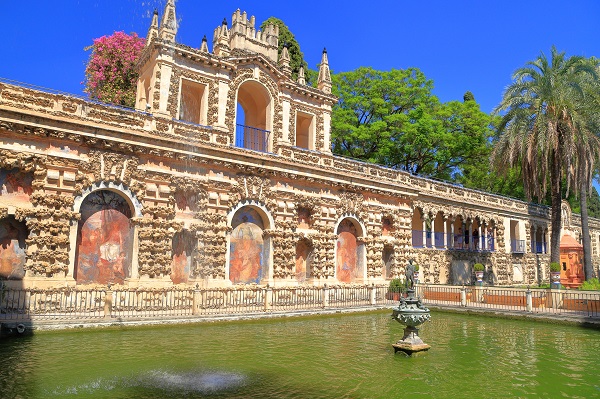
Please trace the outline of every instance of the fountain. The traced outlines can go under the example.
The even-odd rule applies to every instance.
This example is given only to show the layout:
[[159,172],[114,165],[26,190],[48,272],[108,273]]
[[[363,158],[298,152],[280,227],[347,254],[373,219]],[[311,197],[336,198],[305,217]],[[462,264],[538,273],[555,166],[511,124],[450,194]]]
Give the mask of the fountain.
[[406,266],[407,298],[401,297],[399,306],[393,309],[393,313],[392,318],[405,326],[403,338],[392,345],[394,347],[395,353],[399,351],[403,352],[410,356],[414,353],[426,351],[430,348],[430,345],[424,343],[418,335],[418,326],[431,319],[430,318],[430,312],[428,308],[424,307],[420,299],[415,296],[415,281],[414,276],[416,267],[412,264],[412,260],[409,260],[409,264]]

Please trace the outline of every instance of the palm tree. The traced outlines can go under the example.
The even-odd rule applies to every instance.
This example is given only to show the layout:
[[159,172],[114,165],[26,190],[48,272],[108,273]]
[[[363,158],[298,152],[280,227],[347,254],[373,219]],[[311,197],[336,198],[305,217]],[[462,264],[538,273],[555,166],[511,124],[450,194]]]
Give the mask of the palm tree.
[[581,75],[584,100],[580,105],[581,110],[577,113],[586,116],[581,120],[577,120],[575,125],[577,162],[576,169],[576,182],[580,199],[584,264],[585,280],[595,277],[595,273],[592,261],[591,241],[588,223],[588,210],[587,201],[591,187],[596,167],[596,161],[600,159],[600,139],[597,134],[600,130],[600,115],[598,111],[600,107],[600,83],[597,72],[600,65],[599,60],[593,57],[584,61],[587,65],[586,74]]
[[574,168],[577,152],[576,125],[583,125],[584,115],[582,106],[585,95],[581,87],[582,81],[579,77],[588,67],[581,56],[566,57],[552,46],[550,59],[543,53],[513,74],[513,83],[506,88],[501,102],[494,111],[502,116],[498,129],[500,136],[493,150],[491,160],[493,168],[501,172],[506,169],[503,165],[520,166],[523,177],[524,188],[529,200],[534,196],[539,200],[544,199],[550,182],[551,206],[551,229],[550,262],[559,262],[560,257],[562,181],[566,182],[568,191],[571,184],[575,183],[576,173]]

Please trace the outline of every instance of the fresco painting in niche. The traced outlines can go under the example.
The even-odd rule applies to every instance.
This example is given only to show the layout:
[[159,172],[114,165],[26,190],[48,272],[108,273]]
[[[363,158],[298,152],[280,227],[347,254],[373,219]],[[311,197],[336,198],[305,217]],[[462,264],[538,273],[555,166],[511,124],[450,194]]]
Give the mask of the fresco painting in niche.
[[171,279],[174,284],[178,284],[187,283],[189,279],[193,256],[196,245],[194,236],[189,231],[183,231],[178,233],[173,237],[172,252],[173,253]]
[[310,227],[310,212],[309,210],[304,208],[300,208],[298,211],[298,227],[304,229],[306,229]]
[[131,275],[131,258],[133,238],[133,231],[130,225],[131,210],[125,199],[115,192],[105,190],[101,190],[92,193],[86,197],[81,206],[81,218],[78,239],[76,271],[76,280],[78,284],[94,283],[103,284],[123,284],[125,279]]
[[24,267],[26,259],[25,247],[25,243],[28,233],[25,223],[17,221],[13,215],[0,220],[0,279],[22,279],[25,274]]
[[301,241],[297,244],[296,251],[296,271],[295,269],[296,280],[301,283],[306,281],[308,273],[309,258],[311,249],[309,245],[306,241]]
[[358,244],[356,236],[357,233],[355,225],[350,221],[346,219],[340,223],[338,230],[338,237],[336,245],[337,250],[336,261],[336,273],[338,281],[348,283],[352,282],[359,277],[360,272],[357,254],[358,250]]
[[23,172],[16,168],[10,170],[4,169],[0,169],[0,195],[4,197],[6,196],[13,197],[18,200],[22,200],[27,201],[32,193],[32,189],[33,173]]
[[197,204],[198,200],[196,195],[192,193],[177,191],[174,196],[174,197],[177,210],[181,212],[198,212],[198,206]]
[[256,210],[249,208],[241,208],[234,216],[232,223],[233,230],[231,236],[229,278],[234,284],[239,283],[259,283],[263,276],[265,267],[264,244],[262,236],[264,227],[262,219]]

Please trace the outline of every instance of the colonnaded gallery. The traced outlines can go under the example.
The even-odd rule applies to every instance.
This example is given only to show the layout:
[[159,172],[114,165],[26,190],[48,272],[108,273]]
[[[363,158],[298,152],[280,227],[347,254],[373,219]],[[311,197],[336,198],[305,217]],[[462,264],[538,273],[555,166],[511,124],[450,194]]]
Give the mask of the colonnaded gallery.
[[[485,264],[487,284],[527,284],[547,279],[550,220],[549,208],[423,178],[403,172],[332,155],[330,140],[331,110],[337,99],[332,93],[327,53],[323,50],[317,89],[306,85],[302,69],[294,81],[286,48],[278,55],[278,27],[271,25],[261,32],[254,18],[237,11],[214,30],[211,53],[205,38],[197,49],[176,42],[175,2],[168,1],[160,22],[155,12],[140,63],[136,111],[0,81],[0,276],[5,284],[40,288],[89,284],[163,287],[179,284],[222,287],[238,284],[302,285],[379,283],[404,274],[404,266],[409,258],[419,264],[421,283],[461,284],[470,282],[473,262]],[[563,205],[563,234],[577,246],[580,239],[580,219]],[[594,263],[599,262],[600,220],[591,220]]]

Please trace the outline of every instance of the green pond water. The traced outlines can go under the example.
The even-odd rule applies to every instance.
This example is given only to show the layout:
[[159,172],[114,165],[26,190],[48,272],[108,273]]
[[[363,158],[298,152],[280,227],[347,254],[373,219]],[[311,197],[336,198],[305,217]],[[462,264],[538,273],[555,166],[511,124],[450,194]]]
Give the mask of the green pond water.
[[395,353],[390,345],[402,337],[402,326],[390,319],[390,311],[360,314],[172,326],[37,333],[30,337],[0,340],[0,398],[335,398],[587,398],[600,397],[600,332],[578,327],[433,312],[431,322],[424,324],[420,336],[433,347],[429,352],[411,358]]

